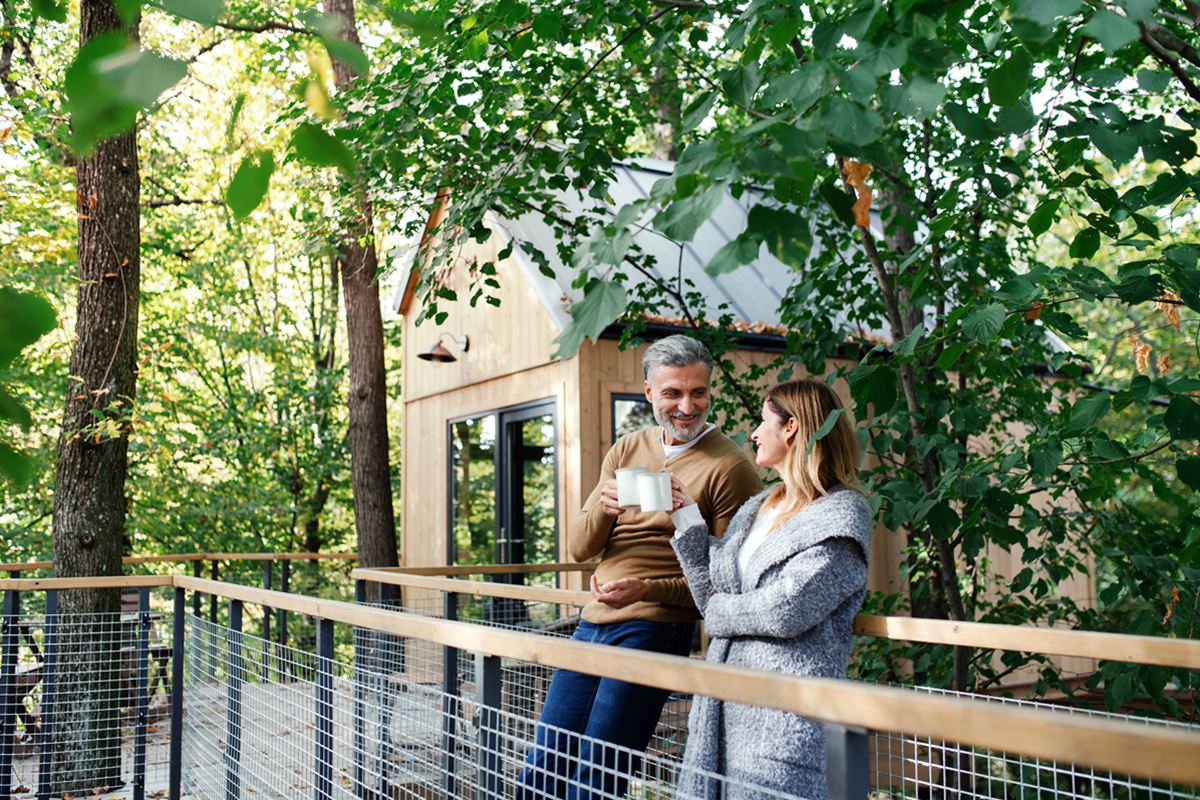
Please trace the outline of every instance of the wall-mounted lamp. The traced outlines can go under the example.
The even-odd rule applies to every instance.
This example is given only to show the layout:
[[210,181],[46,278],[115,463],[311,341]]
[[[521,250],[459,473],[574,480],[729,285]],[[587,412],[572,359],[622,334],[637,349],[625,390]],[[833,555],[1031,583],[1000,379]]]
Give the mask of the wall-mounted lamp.
[[449,337],[455,342],[462,353],[466,353],[469,349],[469,337],[465,334],[459,337],[455,337],[447,333],[441,333],[433,346],[418,354],[418,358],[423,360],[444,363],[454,362],[458,359],[441,343],[444,338]]

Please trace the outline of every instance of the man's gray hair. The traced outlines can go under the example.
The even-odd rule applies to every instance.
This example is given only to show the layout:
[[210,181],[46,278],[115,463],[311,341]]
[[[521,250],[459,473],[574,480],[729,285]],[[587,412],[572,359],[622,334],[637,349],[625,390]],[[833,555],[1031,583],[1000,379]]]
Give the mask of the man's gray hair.
[[654,370],[662,366],[677,367],[686,367],[701,361],[706,365],[710,374],[716,362],[704,344],[688,335],[676,334],[656,341],[648,347],[643,357],[644,378],[648,381]]

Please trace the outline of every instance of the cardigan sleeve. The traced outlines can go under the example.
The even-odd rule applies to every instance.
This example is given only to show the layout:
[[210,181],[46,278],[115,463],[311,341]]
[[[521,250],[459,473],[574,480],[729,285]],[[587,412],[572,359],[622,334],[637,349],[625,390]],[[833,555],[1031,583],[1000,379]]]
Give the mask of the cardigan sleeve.
[[761,587],[742,593],[714,593],[701,610],[705,618],[705,629],[710,636],[725,638],[750,637],[792,638],[800,635],[823,621],[847,599],[864,588],[868,569],[859,545],[850,539],[833,538],[802,551],[792,558],[781,572]]
[[709,536],[707,526],[702,523],[690,527],[685,531],[679,532],[672,538],[671,543],[684,573],[686,584],[698,610],[704,615],[710,598],[713,594],[709,570],[711,549],[717,542]]

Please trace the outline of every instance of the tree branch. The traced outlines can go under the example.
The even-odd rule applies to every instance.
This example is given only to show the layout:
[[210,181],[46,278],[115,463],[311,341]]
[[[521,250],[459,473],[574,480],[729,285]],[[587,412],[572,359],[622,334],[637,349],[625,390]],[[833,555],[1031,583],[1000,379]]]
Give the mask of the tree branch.
[[234,31],[249,33],[261,33],[271,31],[282,31],[310,36],[317,36],[315,32],[301,27],[278,21],[271,21],[255,24],[246,24],[218,22],[213,27]]
[[1141,41],[1159,61],[1168,67],[1182,85],[1187,94],[1196,102],[1200,102],[1200,90],[1192,80],[1177,59],[1171,56],[1147,30],[1143,23],[1138,23],[1141,30]]

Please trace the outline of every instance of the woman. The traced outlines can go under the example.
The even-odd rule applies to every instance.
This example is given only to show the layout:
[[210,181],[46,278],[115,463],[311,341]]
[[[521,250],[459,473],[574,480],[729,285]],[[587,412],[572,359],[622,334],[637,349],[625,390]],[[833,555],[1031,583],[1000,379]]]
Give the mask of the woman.
[[[709,636],[708,661],[808,676],[844,678],[852,646],[851,624],[864,598],[873,516],[867,501],[857,488],[858,448],[854,433],[833,391],[823,381],[799,380],[780,384],[768,392],[762,408],[762,421],[752,435],[758,465],[778,472],[782,482],[745,502],[721,540],[711,539],[684,486],[673,480],[676,532],[672,542]],[[742,782],[814,800],[826,798],[824,733],[821,725],[794,714],[695,696],[689,720],[689,734],[679,788],[682,797],[718,797],[719,786],[699,770],[730,778],[724,797],[753,797],[755,792],[737,788]],[[837,415],[826,436],[808,443],[832,415]]]

